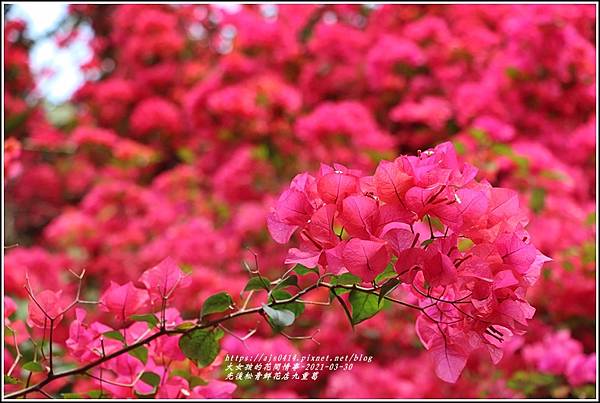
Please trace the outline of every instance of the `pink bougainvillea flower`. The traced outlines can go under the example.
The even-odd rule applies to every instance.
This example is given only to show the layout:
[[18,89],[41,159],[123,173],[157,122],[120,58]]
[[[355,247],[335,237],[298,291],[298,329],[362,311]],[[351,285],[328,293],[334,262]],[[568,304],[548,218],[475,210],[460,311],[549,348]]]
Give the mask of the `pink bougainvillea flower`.
[[439,252],[434,252],[425,258],[423,270],[425,279],[432,287],[448,285],[453,283],[456,279],[456,269],[450,258],[446,255]]
[[5,322],[9,322],[8,319],[12,314],[16,312],[17,308],[17,306],[13,299],[9,297],[5,297],[4,300],[4,318]]
[[141,289],[135,287],[131,281],[121,286],[111,281],[109,288],[104,292],[100,298],[100,305],[105,311],[113,313],[122,321],[126,320],[129,316],[138,312],[148,301],[148,291]]
[[372,198],[360,195],[351,195],[342,200],[342,212],[340,217],[340,221],[343,226],[345,231],[347,231],[349,235],[358,237],[367,238],[374,232],[378,218],[378,209],[377,202]]
[[359,239],[360,238],[353,238],[346,245],[342,254],[344,263],[349,272],[356,275],[367,282],[373,281],[377,275],[383,271],[389,262],[389,254],[384,242]]
[[49,328],[52,320],[53,322],[53,327],[56,328],[63,317],[62,311],[64,309],[61,296],[62,291],[55,292],[49,290],[45,290],[34,296],[35,300],[36,301],[30,300],[28,306],[28,318],[27,322],[30,326],[34,326],[40,328]]
[[[550,259],[536,249],[524,227],[527,217],[520,205],[517,192],[493,187],[488,181],[476,181],[477,168],[459,160],[452,143],[446,142],[415,156],[402,156],[391,162],[381,160],[373,176],[364,176],[341,165],[322,165],[316,180],[316,194],[293,183],[280,199],[295,207],[288,213],[283,206],[278,206],[288,221],[278,220],[282,224],[295,226],[271,232],[275,238],[289,240],[293,231],[301,227],[299,247],[289,248],[285,264],[301,264],[334,274],[349,272],[359,277],[364,282],[371,282],[392,262],[400,281],[422,309],[417,324],[417,333],[433,359],[437,376],[448,382],[456,382],[471,352],[481,349],[488,352],[494,364],[502,358],[505,344],[514,335],[522,335],[536,310],[526,299],[526,291],[538,278],[543,264]],[[293,200],[288,193],[297,188],[297,197]],[[301,217],[298,221],[291,221],[289,217]]]
[[387,203],[398,203],[402,204],[406,193],[414,184],[414,176],[411,174],[412,168],[409,163],[405,158],[400,157],[393,162],[385,161],[381,161],[375,171],[373,182],[375,187],[377,196],[383,201]]
[[450,383],[455,383],[460,375],[466,364],[468,356],[468,353],[459,342],[453,341],[452,344],[442,339],[436,339],[431,346],[429,350],[430,356],[434,362],[434,366],[435,372],[440,379]]
[[358,179],[351,175],[346,174],[341,171],[338,171],[326,174],[320,178],[317,185],[319,193],[324,202],[329,203],[336,203],[340,200],[342,200],[347,196],[357,191],[358,185]]
[[191,279],[183,273],[175,261],[171,257],[167,257],[154,267],[145,271],[139,279],[144,285],[148,291],[152,303],[155,303],[165,298],[171,297],[175,289],[188,287],[191,283]]
[[572,357],[569,361],[566,368],[566,376],[570,385],[575,386],[579,386],[588,383],[593,383],[596,379],[596,372],[597,368],[596,353],[593,353],[588,355],[583,354]]

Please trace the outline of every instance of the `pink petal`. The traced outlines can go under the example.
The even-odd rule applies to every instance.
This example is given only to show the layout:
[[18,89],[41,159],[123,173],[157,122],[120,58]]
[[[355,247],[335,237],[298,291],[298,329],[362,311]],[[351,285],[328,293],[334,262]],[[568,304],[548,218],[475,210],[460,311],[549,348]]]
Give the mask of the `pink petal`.
[[377,218],[378,209],[377,202],[372,198],[361,195],[353,195],[345,198],[342,204],[342,212],[340,219],[344,228],[351,236],[368,237],[373,229]]
[[144,284],[150,295],[153,301],[161,300],[163,296],[168,296],[173,293],[175,288],[183,288],[189,286],[192,280],[184,274],[173,258],[167,257],[157,265],[150,269],[145,271],[140,278],[140,281]]
[[292,225],[303,225],[307,223],[314,209],[313,208],[305,193],[299,191],[294,189],[288,189],[281,194],[276,205],[277,216],[281,222]]
[[340,243],[336,246],[334,248],[328,249],[325,252],[327,263],[327,267],[328,271],[338,275],[344,267],[343,254],[344,248],[346,247],[347,241],[345,241]]
[[233,393],[237,387],[236,383],[216,380],[211,380],[207,385],[203,386],[197,386],[192,389],[192,393],[191,397],[200,397],[210,399],[227,399],[231,398]]
[[295,225],[286,224],[281,221],[275,211],[272,211],[267,217],[267,226],[272,238],[278,243],[283,244],[288,243],[292,235],[299,227]]
[[336,171],[335,172],[324,175],[317,181],[317,188],[322,200],[326,203],[330,203],[335,204],[351,194],[359,192],[359,183],[357,177]]
[[516,271],[520,274],[523,274],[527,272],[536,259],[537,255],[537,250],[533,245],[525,243],[520,237],[515,234],[502,234],[495,242],[499,253],[506,264],[513,266]]
[[404,172],[396,162],[383,161],[381,161],[376,169],[373,181],[378,197],[383,201],[387,203],[398,203],[402,204],[405,195],[408,189],[414,186],[414,178],[406,172]]
[[493,287],[495,289],[499,289],[513,286],[519,284],[518,280],[515,277],[511,269],[507,270],[503,270],[495,274],[494,278]]
[[458,190],[456,193],[457,196],[458,210],[464,222],[473,225],[478,223],[482,216],[486,214],[488,207],[488,200],[486,194],[481,190],[463,188]]
[[296,248],[292,248],[288,250],[288,254],[283,264],[301,264],[309,268],[313,268],[317,266],[319,259],[321,255],[321,251],[303,251]]
[[436,375],[442,380],[449,383],[456,383],[466,364],[468,355],[459,344],[447,344],[443,338],[439,338],[434,343],[429,351],[431,357],[434,363]]
[[148,300],[148,291],[134,287],[133,283],[129,282],[121,286],[116,283],[111,281],[111,284],[108,290],[103,293],[100,299],[100,305],[105,310],[119,315],[120,319],[124,320],[129,316],[137,312]]
[[476,278],[488,282],[493,282],[493,275],[491,271],[489,263],[480,257],[474,255],[464,261],[459,267],[459,272],[460,276]]
[[351,273],[356,275],[366,282],[370,282],[379,274],[383,271],[389,262],[389,255],[384,243],[376,241],[364,240],[357,238],[353,238],[348,243],[344,249],[343,254],[343,258],[345,266]]
[[436,338],[440,336],[439,330],[437,328],[436,324],[431,321],[424,315],[419,315],[415,323],[415,327],[416,333],[420,340],[423,345],[426,349],[430,349],[433,344]]
[[423,268],[426,255],[426,252],[420,248],[410,248],[404,250],[397,254],[398,259],[395,265],[395,270],[402,277],[400,277],[403,282],[408,284],[412,283],[415,275]]
[[335,213],[336,213],[336,206],[332,204],[321,206],[312,216],[310,222],[306,228],[314,240],[323,243],[335,243],[338,238],[333,229]]
[[416,236],[410,229],[409,225],[402,223],[391,223],[382,228],[380,236],[381,238],[387,241],[392,248],[396,253],[400,253],[402,251],[411,247],[414,240]]
[[61,302],[61,295],[62,291],[55,292],[50,290],[46,290],[35,295],[35,301],[31,300],[28,303],[28,319],[27,321],[29,325],[41,328],[50,328],[50,319],[54,319],[53,325],[54,329],[64,317],[60,314],[63,308]]
[[491,188],[491,198],[488,211],[490,226],[494,225],[503,220],[514,216],[519,213],[519,206],[518,193],[510,189],[500,188]]
[[536,310],[530,304],[525,301],[509,300],[503,300],[498,307],[498,311],[519,323],[525,326],[527,325],[527,319],[531,319],[535,313]]
[[446,285],[453,283],[456,279],[456,269],[448,256],[441,253],[437,252],[425,259],[425,264],[423,268],[425,279],[429,282],[431,286]]

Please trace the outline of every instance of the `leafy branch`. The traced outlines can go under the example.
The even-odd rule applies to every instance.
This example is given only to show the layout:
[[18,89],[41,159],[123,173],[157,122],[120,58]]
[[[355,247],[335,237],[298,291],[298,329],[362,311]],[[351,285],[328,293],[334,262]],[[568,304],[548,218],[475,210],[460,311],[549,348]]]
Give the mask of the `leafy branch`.
[[[166,336],[180,335],[187,340],[194,342],[193,336],[199,332],[205,332],[204,338],[211,338],[210,334],[206,333],[208,329],[222,332],[224,323],[239,317],[251,315],[259,315],[269,319],[274,328],[279,326],[273,307],[281,306],[295,303],[313,303],[300,299],[310,292],[320,288],[328,288],[341,303],[348,313],[348,307],[335,290],[343,290],[356,293],[350,296],[351,304],[353,304],[353,313],[350,318],[353,325],[362,319],[374,315],[379,309],[379,300],[384,299],[397,304],[415,309],[422,310],[419,306],[395,299],[385,294],[390,291],[379,286],[365,287],[355,284],[336,284],[321,280],[327,276],[321,276],[315,283],[299,291],[291,297],[283,299],[271,299],[269,302],[256,307],[246,308],[247,302],[242,308],[221,317],[208,321],[199,320],[195,323],[191,322],[185,322],[177,326],[169,327],[163,322],[156,332],[131,344],[125,345],[121,348],[109,354],[104,354],[99,358],[85,365],[61,372],[48,371],[46,378],[38,383],[5,395],[4,398],[11,399],[25,396],[30,393],[38,392],[48,396],[43,388],[52,382],[62,378],[73,376],[88,376],[95,378],[88,371],[124,354],[131,352],[161,337]],[[308,339],[314,340],[315,333],[309,336],[292,336],[278,329],[281,334],[285,337],[293,340]],[[376,306],[373,310],[372,302],[367,306],[364,298],[353,298],[353,295],[360,295],[374,298]],[[190,351],[194,351],[194,346],[189,347],[184,345],[182,349],[189,358],[197,358],[196,356],[190,357]],[[314,305],[328,305],[328,303],[315,302]],[[355,304],[353,299],[360,300],[361,305]],[[281,279],[279,283],[285,283],[287,277]],[[254,333],[250,332],[244,340]]]

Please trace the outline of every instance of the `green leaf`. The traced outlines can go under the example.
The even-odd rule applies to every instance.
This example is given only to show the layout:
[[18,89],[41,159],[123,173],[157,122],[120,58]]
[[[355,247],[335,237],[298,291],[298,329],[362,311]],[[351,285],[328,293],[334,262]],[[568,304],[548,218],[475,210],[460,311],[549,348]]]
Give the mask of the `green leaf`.
[[508,78],[515,80],[521,80],[525,78],[524,73],[516,67],[512,66],[510,66],[506,68],[505,73]]
[[591,384],[587,384],[589,385],[585,385],[577,387],[573,389],[573,394],[576,398],[581,399],[593,399],[596,395],[596,389],[595,385]]
[[270,101],[269,100],[268,96],[264,93],[258,93],[255,100],[257,105],[260,106],[264,107],[268,106]]
[[394,153],[389,151],[388,151],[387,151],[365,150],[365,151],[373,163],[373,164],[377,165],[382,160],[389,160],[394,159]]
[[61,397],[64,399],[81,399],[82,397],[82,395],[78,393],[61,393]]
[[274,289],[271,293],[269,297],[269,302],[274,302],[279,301],[286,300],[292,297],[292,295],[288,292],[284,290],[282,290]]
[[4,326],[4,333],[5,337],[12,337],[14,334],[13,330],[7,326]]
[[503,143],[494,143],[491,148],[493,152],[499,155],[506,156],[513,156],[514,152],[512,148],[508,145]]
[[[296,317],[300,316],[304,311],[304,303],[295,301],[289,303],[278,305],[273,306],[274,309],[283,310],[288,310],[293,312]],[[286,291],[282,290],[273,290],[270,296],[269,301],[270,302],[280,301],[289,299],[293,296]]]
[[430,216],[428,214],[428,219],[431,223],[432,228],[441,232],[442,232],[445,230],[445,226],[444,225],[438,217]]
[[188,381],[189,382],[189,386],[190,388],[194,388],[196,386],[203,386],[208,384],[208,382],[202,378],[197,376],[191,376]]
[[507,386],[512,389],[520,391],[526,395],[531,397],[539,389],[546,389],[557,382],[558,378],[552,375],[538,372],[528,371],[516,371],[513,375],[507,382]]
[[584,243],[581,247],[581,261],[585,264],[587,264],[595,262],[596,252],[596,246],[595,242],[589,242],[589,241]]
[[20,383],[21,381],[18,379],[11,376],[5,375],[4,376],[4,383],[7,384],[11,384],[15,385]]
[[151,372],[148,371],[144,372],[140,378],[143,382],[151,386],[157,386],[160,384],[161,378],[158,374]]
[[256,146],[251,150],[252,155],[255,159],[264,161],[268,161],[270,152],[268,146],[265,144],[260,144]]
[[395,278],[391,278],[381,287],[380,292],[378,298],[378,306],[380,305],[383,298],[395,288],[400,282],[399,280]]
[[[343,274],[333,277],[331,281],[332,285],[346,285],[346,286],[358,284],[362,282],[360,278],[350,273],[343,273]],[[348,293],[352,290],[348,288],[336,288],[336,295],[340,295]]]
[[270,323],[277,329],[289,326],[294,323],[295,317],[294,312],[287,310],[281,310],[272,308],[265,304],[263,304],[262,307],[264,312],[266,313],[270,320]]
[[221,329],[217,328],[213,330],[201,329],[197,329],[183,335],[179,341],[179,347],[186,357],[194,361],[196,361],[198,366],[203,367],[207,366],[213,362],[220,350],[219,340],[223,337],[224,333]]
[[552,180],[563,181],[567,181],[568,177],[562,172],[557,170],[546,169],[542,169],[539,173],[541,177],[547,178]]
[[120,331],[116,330],[112,330],[114,331],[109,331],[102,334],[105,337],[111,339],[117,340],[123,342],[125,342],[125,339],[123,335]]
[[585,223],[588,225],[595,225],[596,221],[596,214],[595,212],[590,212],[586,218]]
[[42,366],[39,362],[35,361],[31,361],[24,364],[22,367],[24,369],[31,372],[44,372],[44,370]]
[[350,273],[344,273],[340,275],[339,275],[334,278],[334,283],[337,285],[348,285],[359,284],[362,280],[358,277]]
[[306,266],[299,264],[297,264],[294,269],[294,270],[297,274],[302,276],[307,274],[310,273],[314,273],[318,275],[319,273],[317,268],[307,268]]
[[477,128],[472,128],[469,132],[470,135],[481,144],[488,143],[489,143],[489,139],[488,134],[484,130]]
[[528,158],[518,155],[514,155],[512,158],[513,162],[517,165],[518,169],[518,171],[517,171],[519,175],[524,176],[528,175],[530,171],[530,163]]
[[153,398],[158,391],[158,387],[161,381],[161,377],[157,374],[153,372],[145,371],[140,378],[140,380],[149,385],[153,387],[152,391],[149,393],[140,393],[134,390],[135,395],[141,398]]
[[292,275],[287,277],[275,285],[275,290],[280,289],[287,288],[285,287],[293,286],[298,287],[298,278],[296,275]]
[[460,252],[464,252],[468,250],[473,246],[474,246],[474,242],[470,239],[466,238],[460,238],[458,242],[458,248]]
[[217,132],[217,136],[219,140],[224,141],[229,141],[234,138],[236,137],[234,132],[228,129],[222,128]]
[[435,239],[428,239],[424,241],[421,244],[422,247],[425,248],[431,244]]
[[101,397],[103,393],[101,390],[91,390],[87,392],[88,396],[93,399],[97,399]]
[[378,296],[358,290],[352,290],[349,297],[349,301],[352,308],[352,321],[354,325],[372,317],[380,311],[383,305],[379,303]]
[[154,399],[158,388],[154,386],[151,392],[146,394],[138,392],[138,391],[134,389],[134,393],[137,398],[144,399]]
[[195,159],[195,155],[193,150],[189,148],[185,147],[182,147],[178,149],[177,148],[176,153],[179,159],[185,163],[189,164],[193,163]]
[[532,191],[530,201],[530,206],[531,210],[535,212],[536,214],[540,212],[544,209],[546,192],[544,188],[534,188]]
[[129,351],[129,354],[138,359],[144,364],[148,363],[147,362],[148,356],[148,352],[147,348],[143,346],[139,346],[139,347]]
[[159,321],[157,317],[153,314],[141,314],[139,315],[134,315],[130,316],[130,319],[135,321],[138,322],[145,322],[148,324],[148,328],[151,329],[157,326],[157,325]]
[[186,274],[190,274],[193,272],[194,268],[193,266],[187,263],[183,263],[178,266],[182,269],[181,270]]
[[458,155],[464,155],[466,152],[466,147],[463,142],[458,141],[454,140],[456,141],[453,141],[453,144]]
[[206,315],[225,311],[229,309],[233,303],[231,296],[225,292],[221,292],[211,296],[207,298],[203,304],[201,311],[200,318],[201,319]]
[[330,292],[330,296],[336,299],[342,307],[346,316],[348,319],[352,328],[353,329],[354,329],[354,325],[351,314],[348,307],[345,302],[337,293],[336,289],[331,289]]
[[9,133],[20,126],[27,120],[28,112],[26,111],[21,113],[12,115],[9,117],[5,118],[5,124],[4,129],[5,133]]
[[377,285],[391,278],[393,278],[397,276],[397,274],[394,268],[394,264],[393,263],[389,263],[386,267],[384,271],[375,277],[375,281]]
[[271,290],[270,289],[270,281],[266,278],[259,275],[255,277],[251,277],[243,291],[259,290],[263,289],[267,291]]

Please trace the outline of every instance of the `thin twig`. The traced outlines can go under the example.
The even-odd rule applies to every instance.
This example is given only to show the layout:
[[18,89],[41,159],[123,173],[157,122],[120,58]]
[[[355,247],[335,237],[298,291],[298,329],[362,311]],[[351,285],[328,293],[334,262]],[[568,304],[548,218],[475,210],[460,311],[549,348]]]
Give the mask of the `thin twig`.
[[12,373],[21,358],[23,357],[20,351],[17,341],[16,335],[16,331],[9,326],[5,325],[7,329],[11,331],[12,332],[13,340],[15,347],[17,355],[14,362],[13,363],[7,373],[7,376],[11,376]]
[[320,345],[320,343],[313,337],[320,332],[320,329],[317,329],[312,335],[306,336],[292,336],[282,331],[279,333],[281,334],[286,338],[290,340],[310,340],[314,342],[315,344]]
[[247,297],[246,298],[242,306],[241,310],[245,310],[246,309],[248,305],[250,300],[254,294],[254,290],[250,290]]
[[248,349],[246,342],[247,339],[256,333],[257,329],[257,328],[253,329],[246,334],[245,336],[241,337],[236,334],[232,331],[221,324],[217,325],[219,327],[227,333],[241,342],[246,349]]

